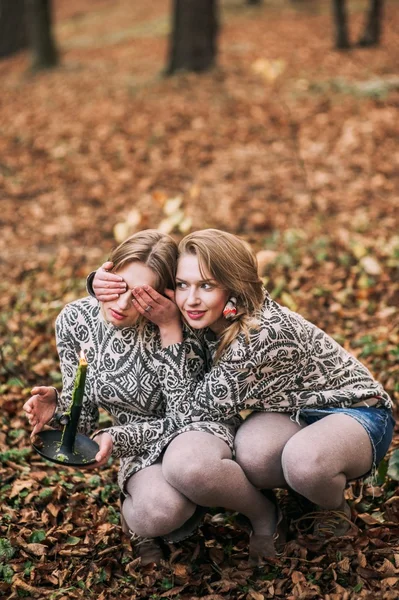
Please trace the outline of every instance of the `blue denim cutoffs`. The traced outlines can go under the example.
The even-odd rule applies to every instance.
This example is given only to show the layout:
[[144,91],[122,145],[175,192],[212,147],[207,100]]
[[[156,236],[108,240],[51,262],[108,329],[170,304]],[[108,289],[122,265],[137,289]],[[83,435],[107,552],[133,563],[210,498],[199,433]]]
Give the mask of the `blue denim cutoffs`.
[[304,409],[300,411],[300,418],[308,425],[309,425],[331,414],[341,413],[350,416],[360,423],[368,433],[372,447],[373,453],[373,464],[371,472],[374,472],[379,463],[384,457],[389,447],[392,440],[395,421],[390,410],[383,407],[380,408],[372,407],[344,408],[328,407],[330,408]]

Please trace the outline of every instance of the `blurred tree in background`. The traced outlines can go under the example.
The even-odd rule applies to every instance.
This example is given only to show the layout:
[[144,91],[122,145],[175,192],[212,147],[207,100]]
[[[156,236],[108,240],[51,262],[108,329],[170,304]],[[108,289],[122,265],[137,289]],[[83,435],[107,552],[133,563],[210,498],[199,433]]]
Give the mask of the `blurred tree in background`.
[[32,70],[38,70],[52,68],[58,64],[58,54],[52,33],[52,5],[51,0],[25,0],[26,18],[28,33],[32,55]]
[[0,57],[5,57],[10,55],[27,46],[28,41],[26,29],[26,23],[24,17],[24,0],[13,0],[11,3],[10,0],[0,0]]
[[[358,43],[361,46],[369,46],[378,44],[380,40],[383,8],[383,0],[370,0],[369,8],[366,20],[364,31]],[[335,25],[335,43],[337,48],[342,49],[346,49],[350,47],[350,43],[347,18],[347,5],[346,0],[333,0],[333,10]]]
[[[172,0],[172,27],[170,37],[166,74],[170,75],[180,71],[202,72],[211,69],[216,63],[218,49],[217,38],[219,30],[219,0]],[[52,31],[52,0],[0,0],[0,56],[7,56],[27,46],[28,40],[32,53],[32,70],[52,68],[58,64],[59,58]],[[383,6],[385,0],[370,0],[363,33],[358,42],[358,46],[371,46],[379,43],[381,35]],[[335,47],[341,49],[346,49],[351,46],[349,32],[346,0],[331,0],[335,30]],[[317,5],[322,0],[291,0],[292,4]],[[261,5],[263,0],[241,0],[248,5]],[[282,5],[288,0],[281,0]]]
[[0,57],[6,57],[30,45],[32,56],[32,69],[37,70],[50,68],[58,65],[58,55],[52,33],[52,5],[51,0],[0,0]]
[[184,70],[197,72],[206,71],[214,66],[217,53],[217,37],[219,25],[218,20],[218,0],[173,0],[173,22],[170,40],[169,59],[166,74],[170,75],[178,71]]

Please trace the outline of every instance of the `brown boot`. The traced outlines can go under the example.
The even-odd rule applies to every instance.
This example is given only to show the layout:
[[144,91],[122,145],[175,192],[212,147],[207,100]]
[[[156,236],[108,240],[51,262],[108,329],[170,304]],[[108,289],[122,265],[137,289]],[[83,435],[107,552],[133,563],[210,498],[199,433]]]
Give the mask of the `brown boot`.
[[334,510],[324,509],[318,506],[316,511],[311,512],[294,521],[298,531],[305,534],[312,534],[322,542],[329,538],[343,536],[352,530],[357,530],[356,526],[351,520],[351,508],[345,500],[341,508]]
[[180,527],[176,529],[168,534],[163,535],[162,538],[165,542],[171,544],[183,541],[193,535],[201,525],[203,521],[208,509],[204,507],[198,505],[195,510],[192,516]]
[[357,528],[351,520],[351,508],[345,500],[343,507],[338,510],[331,510],[319,509],[318,517],[315,521],[313,535],[321,540],[333,537],[338,537],[343,536],[349,532],[349,531]]
[[137,555],[137,556],[141,558],[141,565],[144,566],[153,563],[159,565],[164,557],[162,550],[159,543],[156,539],[144,538],[140,538],[137,536],[132,536],[131,541]]

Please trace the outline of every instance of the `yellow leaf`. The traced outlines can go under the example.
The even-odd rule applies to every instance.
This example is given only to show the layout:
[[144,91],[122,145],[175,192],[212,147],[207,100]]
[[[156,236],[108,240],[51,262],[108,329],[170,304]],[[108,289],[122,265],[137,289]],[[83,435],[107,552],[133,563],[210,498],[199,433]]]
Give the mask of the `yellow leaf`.
[[172,219],[166,218],[168,219],[163,219],[160,223],[157,228],[159,232],[166,234],[170,234],[173,230],[175,225],[174,224],[171,220]]
[[370,256],[363,256],[365,257],[361,258],[360,263],[362,267],[367,274],[376,276],[380,275],[382,270],[380,265],[379,263],[374,257]]
[[291,295],[286,292],[282,292],[281,296],[281,300],[283,304],[289,308],[290,310],[295,311],[297,310],[297,305],[295,301],[292,297]]
[[367,250],[364,246],[359,243],[357,243],[352,246],[352,251],[355,257],[359,260],[367,254]]
[[189,232],[191,230],[192,224],[192,219],[189,217],[184,217],[180,223],[179,223],[178,227],[181,233],[185,234]]
[[165,215],[170,216],[174,214],[175,212],[179,210],[182,202],[182,198],[178,196],[179,197],[172,198],[168,200],[165,202],[163,210]]
[[142,216],[138,209],[133,209],[128,213],[126,221],[130,228],[136,228],[140,226],[142,220]]
[[255,61],[252,65],[252,70],[257,74],[263,77],[266,81],[271,83],[275,81],[284,71],[286,67],[286,62],[281,59],[276,60],[272,60],[261,58]]
[[119,243],[123,242],[129,235],[129,225],[125,222],[121,222],[116,224],[115,225],[113,231],[115,240]]

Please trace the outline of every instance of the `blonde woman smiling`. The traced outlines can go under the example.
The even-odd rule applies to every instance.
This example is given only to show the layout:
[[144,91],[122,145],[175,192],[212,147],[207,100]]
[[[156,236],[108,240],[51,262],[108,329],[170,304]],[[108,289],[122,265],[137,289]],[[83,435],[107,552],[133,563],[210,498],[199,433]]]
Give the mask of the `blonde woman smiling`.
[[[250,540],[250,554],[255,561],[275,556],[277,536],[282,541],[281,514],[271,492],[272,488],[287,487],[319,506],[314,533],[323,538],[344,533],[350,525],[350,508],[344,498],[344,490],[348,481],[365,475],[375,469],[391,443],[394,422],[391,413],[391,398],[363,365],[323,331],[297,314],[273,301],[258,276],[256,258],[245,242],[231,234],[211,229],[190,234],[180,242],[176,284],[175,301],[184,320],[193,331],[205,333],[203,342],[211,366],[200,382],[191,376],[181,321],[171,300],[160,295],[148,285],[133,287],[134,305],[138,311],[158,326],[163,348],[155,353],[154,361],[167,403],[167,412],[180,425],[208,414],[223,423],[247,408],[254,411],[239,428],[235,442],[236,460],[254,486],[262,491],[268,507],[261,520],[252,519],[253,533]],[[185,443],[183,434],[171,442],[167,452],[169,461],[162,472],[169,483],[196,503],[235,509],[248,515],[248,506],[238,510],[224,492],[222,479],[219,486],[213,480],[210,493],[195,485],[200,469],[195,450]],[[113,277],[99,271],[94,281],[95,292],[101,297],[105,285],[112,285]]]

